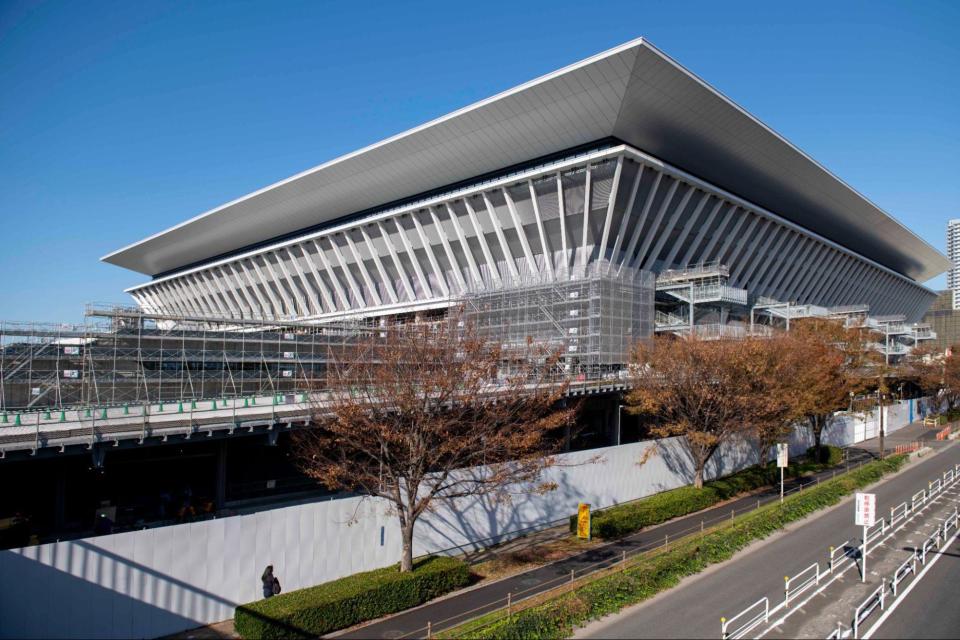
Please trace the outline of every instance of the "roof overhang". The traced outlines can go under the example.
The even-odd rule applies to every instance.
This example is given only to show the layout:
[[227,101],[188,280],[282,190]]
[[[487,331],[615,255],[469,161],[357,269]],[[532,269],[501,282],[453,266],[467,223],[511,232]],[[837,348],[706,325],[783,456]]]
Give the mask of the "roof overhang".
[[924,282],[951,267],[946,257],[792,144],[644,40],[637,39],[257,191],[103,257],[106,262],[151,275],[168,272],[372,208],[606,138],[617,138],[749,200],[914,280]]

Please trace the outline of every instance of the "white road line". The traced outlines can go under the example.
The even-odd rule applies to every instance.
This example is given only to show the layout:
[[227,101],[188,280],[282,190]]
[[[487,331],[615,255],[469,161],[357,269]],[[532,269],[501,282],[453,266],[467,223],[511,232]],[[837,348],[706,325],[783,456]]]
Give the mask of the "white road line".
[[[861,566],[855,557],[852,562],[835,573],[831,572],[830,578],[811,593],[805,599],[794,605],[793,609],[788,610],[773,623],[768,623],[767,627],[757,638],[764,637],[774,629],[783,625],[787,619],[818,595],[822,594],[831,584],[841,579],[842,575],[852,568]],[[922,516],[933,501],[929,500],[924,506],[916,511],[908,518],[898,526],[894,527],[883,537],[879,544],[886,543],[898,533],[917,516]],[[786,608],[785,601],[781,601],[778,605],[771,609],[769,615]],[[922,531],[916,531],[915,533],[922,536],[927,535]],[[960,476],[954,480],[955,484],[960,478]],[[862,548],[862,544],[857,547]]]
[[[939,551],[930,560],[903,591],[884,612],[874,625],[861,636],[865,640],[869,640],[874,632],[876,631],[906,598],[912,590],[921,580],[930,568],[944,555],[944,551]],[[959,528],[953,535],[948,542],[944,543],[944,548],[949,548],[954,542],[960,532]]]

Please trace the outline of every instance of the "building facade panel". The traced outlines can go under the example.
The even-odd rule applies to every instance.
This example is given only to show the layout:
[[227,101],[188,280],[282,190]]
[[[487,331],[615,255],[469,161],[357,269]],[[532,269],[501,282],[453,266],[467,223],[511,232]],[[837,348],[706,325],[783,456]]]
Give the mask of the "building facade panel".
[[643,269],[655,272],[715,261],[729,267],[731,286],[747,289],[751,294],[801,304],[823,305],[868,304],[873,314],[902,314],[916,321],[934,295],[918,284],[811,232],[625,145],[547,164],[519,175],[470,186],[419,204],[380,213],[162,278],[130,290],[139,303],[149,310],[190,315],[240,315],[320,321],[354,315],[382,315],[442,307],[468,290],[500,287],[521,281],[566,280],[602,261],[618,272]]

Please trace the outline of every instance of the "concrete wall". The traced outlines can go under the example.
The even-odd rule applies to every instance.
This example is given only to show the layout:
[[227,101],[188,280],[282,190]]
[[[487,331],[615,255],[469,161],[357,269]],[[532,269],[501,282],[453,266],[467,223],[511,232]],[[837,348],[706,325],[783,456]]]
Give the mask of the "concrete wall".
[[[266,564],[273,564],[286,591],[316,584],[396,562],[400,552],[399,528],[384,504],[377,501],[349,498],[296,505],[214,520],[36,546],[0,552],[0,573],[7,585],[0,592],[0,638],[29,637],[154,637],[231,617],[235,605],[260,598],[259,576]],[[567,519],[583,501],[598,509],[691,483],[694,471],[691,459],[677,438],[564,454],[544,478],[556,482],[559,488],[545,495],[518,496],[509,502],[475,498],[440,507],[417,524],[416,554],[454,552],[480,547]],[[752,443],[739,441],[726,444],[708,465],[707,478],[724,475],[757,462],[758,451]],[[846,445],[869,433],[876,420],[868,414],[865,429],[863,417],[838,416],[824,436],[827,443]],[[799,455],[813,442],[802,428],[791,439],[791,455]],[[905,423],[910,408],[896,407],[889,411],[890,425]]]

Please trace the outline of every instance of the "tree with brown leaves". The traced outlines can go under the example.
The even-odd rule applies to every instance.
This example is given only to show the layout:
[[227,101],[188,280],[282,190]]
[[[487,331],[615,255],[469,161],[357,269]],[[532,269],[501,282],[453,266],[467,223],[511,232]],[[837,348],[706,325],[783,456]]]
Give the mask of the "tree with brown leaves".
[[864,329],[844,326],[842,321],[819,318],[808,318],[794,321],[789,337],[796,357],[792,359],[795,365],[791,380],[791,392],[798,414],[806,420],[818,452],[821,445],[823,433],[828,428],[835,413],[849,407],[852,395],[864,390],[869,384],[867,372],[871,365],[874,352],[868,347],[872,334]]
[[762,339],[733,340],[704,340],[693,337],[664,337],[638,343],[634,352],[633,389],[625,396],[630,413],[649,416],[655,423],[651,433],[660,437],[680,436],[694,463],[695,470],[694,487],[703,487],[705,466],[723,444],[736,436],[748,436],[768,416],[776,411],[771,409],[771,404],[779,401],[763,393],[757,394],[759,384],[749,384],[748,379],[755,375],[768,375],[768,365],[759,363],[770,355],[763,352]]
[[801,360],[804,354],[796,347],[796,342],[787,334],[778,333],[768,338],[748,338],[741,342],[741,352],[743,372],[742,383],[755,400],[743,416],[744,426],[757,443],[760,465],[765,467],[772,447],[777,443],[786,441],[794,428],[795,421],[803,417],[796,401],[796,384],[792,374],[802,365]]
[[331,368],[315,413],[316,428],[303,431],[297,438],[296,457],[305,473],[333,490],[354,490],[388,501],[399,520],[402,537],[401,571],[413,570],[414,527],[420,517],[440,504],[471,496],[493,496],[507,500],[510,495],[548,491],[553,487],[541,480],[543,471],[555,463],[553,455],[563,443],[557,432],[571,423],[575,409],[561,406],[566,388],[560,381],[557,355],[532,343],[507,347],[482,338],[473,328],[453,319],[383,329],[361,340],[354,352],[364,354],[363,360]]

